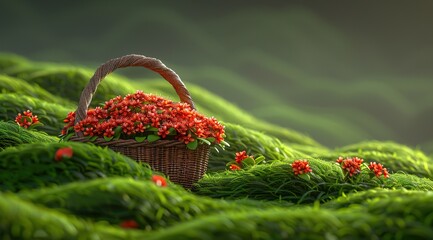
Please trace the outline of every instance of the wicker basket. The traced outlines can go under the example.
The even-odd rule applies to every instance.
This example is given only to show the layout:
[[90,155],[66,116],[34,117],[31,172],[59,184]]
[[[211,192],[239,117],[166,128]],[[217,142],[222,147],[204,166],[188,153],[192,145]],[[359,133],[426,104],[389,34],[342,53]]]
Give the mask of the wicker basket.
[[[91,143],[97,145],[104,146],[121,153],[134,159],[139,162],[146,162],[156,171],[162,172],[167,175],[172,182],[180,184],[185,188],[191,188],[193,183],[197,182],[205,173],[207,169],[210,146],[201,143],[196,150],[189,150],[184,143],[177,140],[161,140],[151,143],[145,141],[140,143],[132,139],[123,139],[106,141],[102,138],[99,138]],[[173,86],[181,101],[190,104],[193,109],[196,109],[188,91],[178,75],[172,70],[167,67],[158,59],[137,55],[127,55],[122,57],[110,60],[99,67],[83,91],[81,95],[77,109],[75,113],[75,124],[85,118],[87,113],[88,108],[97,87],[104,77],[118,68],[123,68],[132,66],[145,67],[158,73]],[[79,132],[69,140],[85,143],[91,141],[86,137],[84,137],[82,132]]]

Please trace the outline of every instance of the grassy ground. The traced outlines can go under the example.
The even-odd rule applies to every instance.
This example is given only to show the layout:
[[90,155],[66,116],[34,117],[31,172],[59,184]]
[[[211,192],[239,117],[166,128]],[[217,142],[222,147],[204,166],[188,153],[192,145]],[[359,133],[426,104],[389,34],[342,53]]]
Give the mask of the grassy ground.
[[[59,142],[58,135],[67,113],[75,110],[77,100],[90,74],[88,69],[60,65],[33,63],[15,56],[0,56],[0,144],[0,235],[2,239],[219,239],[324,239],[426,239],[433,238],[432,223],[433,159],[422,151],[391,141],[364,141],[332,149],[295,130],[278,127],[244,111],[212,93],[194,85],[187,84],[200,112],[214,116],[225,124],[226,140],[231,146],[223,150],[211,150],[207,174],[189,190],[169,181],[167,187],[160,187],[151,180],[155,174],[147,164],[137,162],[107,148],[76,142]],[[112,75],[98,91],[94,104],[119,94],[123,95],[140,89],[177,100],[172,89],[160,79],[133,81],[119,75]],[[334,161],[339,157],[362,157],[366,164],[374,161],[382,164],[389,170],[390,178],[376,177],[364,166],[361,173],[351,177]],[[235,153],[243,150],[257,158],[263,155],[265,162],[237,171],[229,171],[226,164],[235,159]],[[13,122],[16,114],[28,109],[32,110],[44,125],[31,130],[21,128]],[[312,171],[307,179],[294,174],[291,164],[298,159],[308,160]],[[66,147],[72,148],[74,153],[70,159],[56,160],[56,151]],[[134,225],[134,229],[125,228],[125,222]]]

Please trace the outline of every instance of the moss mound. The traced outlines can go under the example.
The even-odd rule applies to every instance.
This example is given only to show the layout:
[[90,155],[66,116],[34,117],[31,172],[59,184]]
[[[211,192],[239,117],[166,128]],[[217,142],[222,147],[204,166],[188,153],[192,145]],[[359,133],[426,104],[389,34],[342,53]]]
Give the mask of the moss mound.
[[[65,98],[77,104],[83,90],[88,83],[94,72],[82,68],[69,66],[58,66],[54,68],[48,66],[41,69],[37,69],[24,74],[17,70],[12,74],[21,78],[32,84],[36,84],[52,94]],[[93,101],[92,102],[98,105],[116,96],[131,93],[135,91],[129,84],[122,82],[124,79],[114,76],[109,76],[102,81],[93,97]]]
[[271,137],[260,132],[243,127],[239,125],[228,123],[224,123],[226,134],[225,142],[226,140],[231,146],[219,151],[212,150],[209,161],[208,172],[213,172],[227,169],[226,164],[235,159],[235,153],[246,150],[248,154],[256,156],[261,155],[265,157],[267,162],[278,161],[287,159],[307,157],[307,155],[291,148],[284,144],[278,139],[274,137]]
[[364,172],[350,179],[345,178],[341,169],[338,165],[321,160],[313,159],[309,159],[310,165],[313,171],[310,180],[303,179],[295,176],[289,163],[276,163],[265,165],[259,165],[243,171],[229,171],[207,175],[196,184],[194,190],[197,194],[208,196],[215,198],[236,199],[241,198],[249,198],[259,200],[282,200],[297,203],[311,203],[315,201],[325,202],[340,196],[345,193],[365,190],[378,187],[399,189],[400,188],[429,191],[433,189],[433,181],[428,179],[406,174],[391,174],[389,179],[370,177],[368,173]]
[[[117,226],[121,221],[134,219],[140,225],[139,229],[151,230],[169,226],[174,224],[192,219],[196,217],[231,210],[242,210],[246,211],[246,207],[239,206],[225,201],[196,196],[175,185],[171,184],[167,187],[160,187],[149,180],[136,180],[129,178],[108,178],[104,179],[97,179],[89,181],[73,183],[53,188],[47,188],[24,192],[20,192],[19,196],[29,201],[62,211],[66,211],[80,217],[89,218],[95,221],[106,221]],[[101,211],[101,209],[111,209],[108,211]]]
[[8,69],[13,67],[26,65],[28,64],[28,60],[18,55],[6,53],[0,53],[0,72],[6,71]]
[[5,75],[0,75],[0,93],[14,93],[28,96],[40,99],[49,102],[60,104],[67,106],[73,107],[72,103],[60,97],[53,95],[37,85],[32,85],[23,80]]
[[[260,120],[223,99],[193,84],[187,84],[199,111],[222,121],[226,127],[227,141],[231,146],[223,150],[211,152],[208,174],[195,185],[192,193],[170,182],[167,188],[156,186],[150,179],[152,172],[148,164],[140,164],[129,158],[105,148],[74,142],[57,142],[57,138],[46,135],[58,135],[68,112],[74,111],[82,91],[94,72],[84,68],[52,64],[33,63],[16,56],[0,55],[0,74],[0,99],[0,119],[8,122],[0,121],[0,213],[0,239],[57,239],[61,238],[106,239],[174,239],[284,239],[289,238],[324,239],[372,239],[433,238],[432,204],[433,198],[433,160],[420,151],[392,142],[367,141],[331,150],[299,132],[288,130]],[[148,93],[155,93],[178,100],[171,86],[162,80],[134,83],[114,74],[105,79],[97,91],[92,105],[100,104],[115,96],[128,94],[140,89]],[[383,164],[391,173],[389,179],[372,177],[365,171],[353,178],[347,178],[334,160],[339,156],[364,158],[365,162],[375,161]],[[263,155],[267,160],[262,164],[238,171],[226,171],[226,163],[235,159],[235,153],[244,150],[255,156]],[[44,126],[37,128],[45,133],[22,129],[12,122],[17,114],[28,109],[37,115]],[[313,172],[308,179],[294,175],[290,163],[296,159],[308,159]],[[125,220],[135,220],[142,231],[128,231],[115,227]],[[56,161],[56,151],[64,147],[72,147],[74,156]]]
[[367,207],[375,204],[379,202],[391,200],[396,201],[400,201],[400,199],[410,199],[416,202],[418,201],[422,202],[426,198],[433,198],[432,192],[428,191],[411,190],[401,189],[388,189],[378,188],[376,189],[372,189],[360,192],[352,193],[340,197],[336,199],[329,201],[321,206],[328,209],[339,209],[349,207],[352,205],[357,205]]
[[[42,143],[24,144],[17,147],[9,147],[0,153],[0,190],[16,191],[24,189],[29,189],[47,186],[62,184],[75,181],[113,176],[129,176],[141,178],[150,178],[152,172],[147,164],[139,164],[127,157],[111,150],[88,144],[70,142],[66,143]],[[59,161],[55,160],[56,150],[70,146],[73,150],[73,154],[72,158]]]
[[[433,237],[431,218],[426,212],[419,216],[406,212],[398,217],[382,214],[367,213],[362,209],[354,208],[339,210],[331,210],[306,207],[296,209],[279,209],[255,210],[245,213],[230,212],[225,214],[212,215],[207,217],[201,218],[158,231],[149,236],[149,239],[244,239],[429,239]],[[423,207],[411,209],[420,212]],[[402,210],[405,206],[396,203]]]
[[400,144],[392,142],[370,141],[366,141],[360,143],[347,146],[337,149],[329,154],[318,154],[316,156],[330,161],[334,161],[340,156],[346,157],[357,156],[363,158],[365,162],[378,162],[382,164],[391,172],[397,172],[401,171],[405,173],[412,174],[422,177],[427,177],[433,180],[433,160],[426,156],[422,151],[411,149],[410,147]]
[[15,123],[10,122],[6,122],[0,121],[0,151],[6,148],[11,146],[15,146],[26,143],[52,142],[57,142],[58,140],[57,138],[49,136],[45,132],[30,131],[21,127]]
[[66,107],[59,104],[54,103],[50,103],[33,97],[16,94],[0,94],[0,120],[10,121],[14,121],[17,114],[27,110],[31,111],[38,116],[40,122],[44,124],[43,126],[37,127],[37,129],[45,132],[51,135],[58,136],[60,132],[64,125],[63,120],[72,109]]
[[32,204],[10,194],[6,194],[0,193],[0,211],[3,215],[0,219],[0,238],[3,239],[139,239],[143,237],[138,231],[127,231],[102,223],[95,223],[77,218],[73,216],[64,214],[54,210]]

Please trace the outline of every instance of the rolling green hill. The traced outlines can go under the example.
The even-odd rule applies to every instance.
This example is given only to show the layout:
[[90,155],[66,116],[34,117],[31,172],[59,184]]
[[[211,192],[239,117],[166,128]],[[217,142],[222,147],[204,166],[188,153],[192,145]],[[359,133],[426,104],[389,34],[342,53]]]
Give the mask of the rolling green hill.
[[[300,128],[320,130],[334,139],[343,140],[348,133],[356,143],[334,148],[325,147],[328,142],[322,144],[294,129],[284,128],[259,118],[264,111],[247,111],[199,85],[185,81],[200,113],[216,117],[225,127],[225,140],[230,146],[223,149],[211,149],[206,174],[188,190],[170,181],[170,177],[155,171],[146,163],[138,162],[108,148],[88,143],[65,141],[59,142],[58,135],[64,124],[63,120],[68,113],[75,110],[77,101],[92,72],[89,68],[67,65],[35,62],[15,56],[2,55],[0,75],[0,192],[0,239],[173,239],[215,239],[223,237],[230,239],[281,239],[294,238],[307,239],[328,237],[333,239],[432,238],[431,205],[433,186],[433,158],[423,151],[394,141],[371,140],[372,136],[350,122],[337,118],[316,117],[310,112],[289,107],[289,115],[278,107],[265,109],[273,116],[282,119],[286,116]],[[124,95],[140,89],[148,93],[154,93],[178,101],[169,84],[158,78],[129,78],[115,72],[105,81],[95,96],[94,106],[117,95]],[[360,173],[351,176],[335,161],[340,157],[363,157],[365,165],[377,161],[389,170],[389,178],[377,176],[364,165],[360,166]],[[12,121],[17,114],[29,108],[44,125],[32,130],[22,128]],[[264,161],[253,166],[243,165],[241,170],[233,171],[226,164],[235,161],[236,153],[243,151],[257,159],[263,156]],[[299,176],[295,174],[292,164],[300,159],[307,160],[312,172]],[[365,115],[358,121],[389,134],[391,130]],[[268,103],[280,101],[264,92],[263,101]],[[71,148],[71,156],[58,156],[60,149]],[[155,174],[167,179],[166,186],[154,180]],[[249,92],[251,98],[261,101],[254,92]],[[216,67],[208,71],[220,72]],[[261,91],[253,86],[250,91]]]

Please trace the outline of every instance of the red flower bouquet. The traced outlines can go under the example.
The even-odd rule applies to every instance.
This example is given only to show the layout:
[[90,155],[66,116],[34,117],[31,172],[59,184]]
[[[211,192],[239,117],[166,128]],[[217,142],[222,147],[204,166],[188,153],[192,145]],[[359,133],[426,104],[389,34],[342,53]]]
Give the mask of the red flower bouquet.
[[142,142],[146,140],[149,142],[154,142],[161,139],[172,140],[177,140],[186,144],[189,149],[194,150],[197,148],[199,143],[212,144],[222,144],[224,135],[224,127],[213,117],[208,118],[191,108],[190,104],[184,103],[176,103],[154,95],[146,94],[138,90],[135,94],[130,94],[125,97],[119,96],[108,101],[101,107],[87,110],[87,117],[75,124],[75,112],[70,112],[64,121],[66,124],[62,131],[62,135],[66,141],[77,132],[80,132],[92,142],[98,138],[103,138],[107,141],[122,139],[133,139],[138,142]]
[[[181,184],[188,189],[205,174],[207,167],[210,146],[215,145],[223,147],[228,144],[224,141],[224,128],[214,117],[206,117],[195,110],[194,104],[188,91],[179,77],[174,71],[168,68],[158,59],[137,55],[129,55],[110,60],[99,67],[82,93],[77,110],[68,114],[65,120],[65,125],[60,136],[64,140],[84,142],[92,142],[97,145],[105,146],[132,158],[139,162],[146,162],[155,170],[166,174],[172,182]],[[177,103],[151,94],[146,94],[141,91],[123,97],[119,96],[109,100],[102,106],[91,109],[88,108],[93,95],[102,79],[117,68],[125,68],[131,66],[145,67],[158,73],[173,86],[181,102]]]

